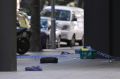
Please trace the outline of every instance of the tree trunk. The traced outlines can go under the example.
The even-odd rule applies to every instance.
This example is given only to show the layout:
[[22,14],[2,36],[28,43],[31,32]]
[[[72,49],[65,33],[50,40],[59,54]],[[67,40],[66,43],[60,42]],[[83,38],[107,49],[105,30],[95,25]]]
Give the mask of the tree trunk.
[[35,52],[40,51],[41,51],[41,46],[40,33],[40,0],[32,0],[31,6],[32,10],[31,19],[31,31],[32,33],[30,43],[30,50]]
[[41,28],[40,21],[40,13],[43,8],[45,1],[46,0],[32,0],[31,7],[32,11],[31,18],[31,30],[32,34],[30,42],[30,50],[36,52],[43,50],[42,49],[41,42],[40,33],[40,28],[41,30],[40,26]]
[[77,4],[77,7],[84,8],[84,0],[76,0]]

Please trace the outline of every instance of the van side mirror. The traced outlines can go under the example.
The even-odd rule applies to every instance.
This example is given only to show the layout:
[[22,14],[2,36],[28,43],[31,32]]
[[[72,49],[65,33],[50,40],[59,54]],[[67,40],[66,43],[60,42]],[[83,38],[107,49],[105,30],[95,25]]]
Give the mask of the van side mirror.
[[75,15],[73,13],[72,17],[72,21],[77,21],[77,19]]
[[52,29],[51,28],[51,26],[48,26],[48,30]]
[[71,19],[73,20],[71,21],[77,21],[77,18],[75,17]]

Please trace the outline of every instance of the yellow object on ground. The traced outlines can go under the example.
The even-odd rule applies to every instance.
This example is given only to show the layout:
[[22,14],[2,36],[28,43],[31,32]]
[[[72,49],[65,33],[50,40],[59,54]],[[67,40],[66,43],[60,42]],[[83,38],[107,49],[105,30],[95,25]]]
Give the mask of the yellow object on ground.
[[81,51],[89,51],[89,49],[84,47],[81,47]]

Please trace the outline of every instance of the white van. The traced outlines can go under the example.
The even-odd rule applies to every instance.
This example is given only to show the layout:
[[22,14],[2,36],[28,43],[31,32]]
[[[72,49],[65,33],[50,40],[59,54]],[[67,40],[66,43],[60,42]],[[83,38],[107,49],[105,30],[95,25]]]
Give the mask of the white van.
[[[55,6],[55,11],[56,27],[56,39],[62,41],[67,42],[67,44],[72,46],[75,45],[75,42],[79,42],[80,45],[82,38],[83,40],[84,32],[84,10],[80,8],[73,7],[63,6]],[[52,26],[51,25],[51,6],[46,6],[48,7],[45,7],[41,13],[41,20],[46,20],[48,24],[48,27]]]

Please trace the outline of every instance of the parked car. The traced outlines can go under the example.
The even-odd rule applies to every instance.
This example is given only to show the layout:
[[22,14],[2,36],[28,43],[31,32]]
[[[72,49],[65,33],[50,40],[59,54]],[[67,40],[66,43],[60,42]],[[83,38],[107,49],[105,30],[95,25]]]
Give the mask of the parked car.
[[[51,23],[50,20],[48,21],[48,18],[45,18],[45,17],[41,17],[41,40],[42,40],[42,43],[41,43],[43,48],[49,48],[50,45],[50,40],[49,39],[50,39],[50,31],[51,31],[51,26],[50,25],[51,25]],[[56,27],[56,47],[60,47],[60,34],[61,34],[61,31],[60,30],[58,30],[60,28]],[[43,41],[45,41],[44,44]],[[50,19],[50,18],[49,19]]]
[[[84,32],[84,10],[80,8],[73,7],[63,6],[55,6],[55,11],[56,27],[56,41],[59,46],[60,41],[61,41],[67,42],[68,45],[73,46],[75,45],[75,42],[78,42],[80,45],[82,40],[83,40]],[[48,7],[45,7],[41,13],[41,18],[42,22],[44,20],[46,21],[45,25],[46,23],[46,27],[49,27],[47,28],[51,27],[51,6],[46,6]],[[50,35],[50,34],[49,30],[46,34]]]

